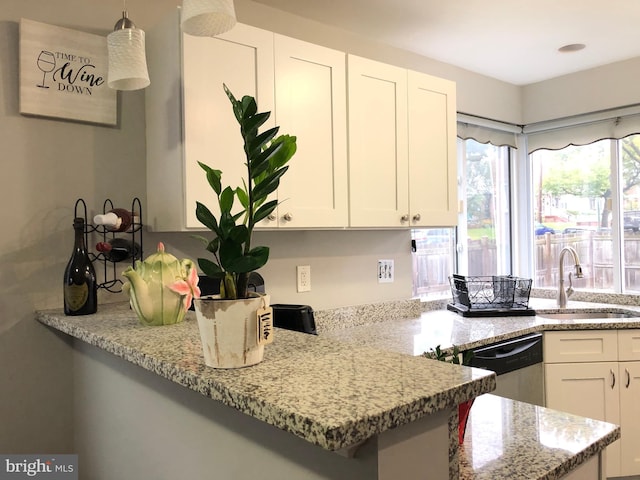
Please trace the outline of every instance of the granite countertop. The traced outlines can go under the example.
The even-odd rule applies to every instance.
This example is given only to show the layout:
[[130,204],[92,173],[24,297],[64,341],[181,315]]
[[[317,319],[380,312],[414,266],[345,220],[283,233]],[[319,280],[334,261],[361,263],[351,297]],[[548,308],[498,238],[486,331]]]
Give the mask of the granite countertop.
[[512,479],[547,480],[561,478],[620,437],[620,430],[618,426],[492,395],[486,393],[475,400],[468,422],[466,439],[458,451],[460,480],[481,480]]
[[86,316],[65,316],[61,309],[37,312],[37,319],[42,323],[113,354],[168,379],[329,450],[348,448],[384,431],[405,424],[432,413],[455,406],[463,401],[494,390],[496,385],[495,373],[478,369],[451,365],[397,352],[390,349],[338,341],[327,336],[316,336],[277,329],[274,342],[265,349],[265,361],[248,369],[216,370],[205,366],[194,312],[188,312],[184,322],[173,326],[147,327],[141,325],[127,303],[100,305],[98,314]]
[[[620,430],[618,426],[492,395],[486,394],[477,398],[472,408],[464,444],[458,451],[460,480],[478,479],[521,478],[541,480],[561,478],[620,437]],[[572,301],[562,313],[585,312],[609,312],[631,314],[639,317],[586,319],[552,319],[537,315],[533,316],[485,317],[476,318],[464,317],[443,309],[423,312],[417,317],[332,329],[322,335],[359,346],[369,346],[417,356],[439,345],[445,350],[455,345],[464,350],[478,347],[527,334],[552,330],[640,328],[640,306],[603,304]],[[553,299],[531,299],[530,306],[540,313],[560,313]]]
[[[413,355],[420,355],[439,345],[445,350],[457,344],[463,351],[527,334],[552,330],[594,329],[619,329],[640,328],[640,306],[634,306],[571,301],[568,308],[562,310],[563,313],[604,311],[618,313],[637,314],[639,317],[621,318],[577,319],[552,319],[541,316],[465,317],[447,310],[432,310],[424,312],[415,317],[348,327],[321,332],[323,336],[361,346],[368,346]],[[536,299],[530,300],[530,306],[539,314],[560,312],[553,299]]]

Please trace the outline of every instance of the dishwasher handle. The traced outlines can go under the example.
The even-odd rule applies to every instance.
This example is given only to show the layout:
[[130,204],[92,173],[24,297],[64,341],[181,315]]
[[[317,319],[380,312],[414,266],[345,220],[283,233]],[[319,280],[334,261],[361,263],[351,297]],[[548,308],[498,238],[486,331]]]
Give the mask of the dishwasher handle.
[[470,365],[494,371],[499,375],[520,369],[528,366],[537,364],[543,362],[542,334],[534,334],[480,348],[473,351],[473,357]]
[[540,341],[536,339],[532,339],[530,342],[514,345],[509,344],[501,345],[497,345],[493,348],[488,349],[474,353],[478,358],[487,359],[494,359],[499,360],[508,357],[518,355],[530,349],[535,348]]

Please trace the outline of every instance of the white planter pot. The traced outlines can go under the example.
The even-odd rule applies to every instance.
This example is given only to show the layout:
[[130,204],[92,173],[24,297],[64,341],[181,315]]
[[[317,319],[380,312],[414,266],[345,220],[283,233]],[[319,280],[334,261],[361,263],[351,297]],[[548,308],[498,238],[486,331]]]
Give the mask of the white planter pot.
[[239,368],[254,365],[262,361],[264,352],[264,345],[258,345],[258,325],[257,310],[268,307],[270,299],[269,295],[263,295],[256,298],[232,300],[222,300],[217,296],[202,297],[194,300],[195,310],[199,328],[204,356],[206,365],[215,368]]

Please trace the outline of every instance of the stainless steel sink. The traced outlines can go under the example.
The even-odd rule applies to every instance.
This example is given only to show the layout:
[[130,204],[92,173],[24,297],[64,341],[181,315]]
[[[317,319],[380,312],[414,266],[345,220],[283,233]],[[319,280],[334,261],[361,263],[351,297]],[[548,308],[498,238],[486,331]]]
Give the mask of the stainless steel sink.
[[568,312],[563,312],[561,313],[536,313],[537,316],[550,319],[563,320],[597,319],[634,318],[640,316],[640,314],[603,312],[576,312],[572,313]]

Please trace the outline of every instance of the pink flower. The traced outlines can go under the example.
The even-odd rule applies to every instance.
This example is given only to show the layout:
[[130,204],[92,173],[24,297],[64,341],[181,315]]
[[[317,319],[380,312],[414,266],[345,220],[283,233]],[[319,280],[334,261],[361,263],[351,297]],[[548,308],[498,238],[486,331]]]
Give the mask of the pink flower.
[[169,289],[181,295],[184,295],[184,301],[185,309],[189,309],[191,305],[193,298],[199,298],[201,294],[200,288],[198,286],[199,277],[198,276],[197,270],[194,265],[189,270],[186,280],[179,280],[168,286]]

